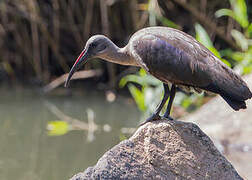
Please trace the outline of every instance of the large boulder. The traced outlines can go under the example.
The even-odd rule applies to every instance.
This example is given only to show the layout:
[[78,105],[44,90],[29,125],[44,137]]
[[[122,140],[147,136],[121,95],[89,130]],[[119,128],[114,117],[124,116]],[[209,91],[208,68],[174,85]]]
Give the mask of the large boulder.
[[208,179],[215,180],[228,179],[226,180],[242,179],[233,167],[217,149],[208,136],[200,130],[198,126],[192,123],[177,121],[168,121],[164,119],[158,121],[146,124],[138,129],[132,137],[127,140],[123,141],[104,154],[99,160],[96,165],[87,169],[82,173],[75,175],[71,180],[98,179]]

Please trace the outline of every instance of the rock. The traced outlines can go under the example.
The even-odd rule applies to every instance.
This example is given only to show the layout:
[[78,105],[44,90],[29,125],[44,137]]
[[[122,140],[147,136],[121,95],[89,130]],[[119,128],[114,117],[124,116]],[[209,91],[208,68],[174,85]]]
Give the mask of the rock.
[[206,179],[217,180],[226,179],[231,180],[238,179],[242,179],[233,167],[216,148],[210,138],[200,130],[198,126],[192,123],[177,121],[168,121],[163,119],[150,123],[148,123],[138,129],[133,136],[117,145],[103,155],[94,167],[90,167],[83,172],[73,176],[71,180],[97,179]]

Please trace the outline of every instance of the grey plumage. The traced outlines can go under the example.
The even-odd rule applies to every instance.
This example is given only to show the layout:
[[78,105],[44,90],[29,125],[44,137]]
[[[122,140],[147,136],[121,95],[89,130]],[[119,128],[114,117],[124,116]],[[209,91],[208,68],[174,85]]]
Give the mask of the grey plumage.
[[[170,96],[175,96],[176,88],[174,87],[179,86],[185,88],[194,88],[198,93],[202,90],[220,94],[227,103],[235,110],[243,109],[246,108],[245,100],[250,99],[252,94],[245,82],[231,69],[215,56],[204,46],[189,35],[181,31],[172,28],[164,27],[149,27],[138,31],[131,37],[128,44],[123,48],[119,48],[111,41],[106,37],[102,35],[97,35],[90,38],[87,43],[81,55],[76,61],[66,82],[66,86],[68,85],[72,75],[77,69],[80,63],[85,61],[93,57],[98,57],[114,63],[125,65],[129,65],[142,67],[149,73],[163,82],[166,92],[161,104],[154,115],[150,119],[154,119],[159,113],[163,105],[167,99],[168,90],[166,83],[173,83],[172,92],[174,93]],[[170,110],[173,98],[169,103],[166,115],[164,116],[169,117]]]

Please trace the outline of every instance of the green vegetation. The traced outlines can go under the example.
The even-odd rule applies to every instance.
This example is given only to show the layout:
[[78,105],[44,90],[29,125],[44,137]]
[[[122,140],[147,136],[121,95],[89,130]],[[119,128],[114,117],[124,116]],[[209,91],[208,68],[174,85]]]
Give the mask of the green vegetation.
[[242,51],[232,51],[232,50],[228,48],[223,50],[220,50],[220,54],[223,56],[227,57],[232,63],[233,61],[233,66],[236,71],[241,74],[247,74],[251,72],[252,70],[252,22],[249,22],[248,17],[247,6],[245,2],[245,0],[229,0],[231,5],[232,9],[221,9],[217,11],[216,11],[215,15],[219,18],[223,16],[228,16],[234,19],[242,28],[242,30],[233,29],[231,30],[231,34],[235,41],[238,47],[239,46],[241,50]]

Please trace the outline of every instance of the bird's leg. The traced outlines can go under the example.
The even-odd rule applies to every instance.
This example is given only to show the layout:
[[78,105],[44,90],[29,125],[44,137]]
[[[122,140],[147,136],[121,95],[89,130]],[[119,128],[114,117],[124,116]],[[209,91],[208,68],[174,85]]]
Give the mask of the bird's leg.
[[162,100],[153,114],[147,119],[142,123],[139,125],[141,126],[148,122],[154,121],[158,119],[159,119],[160,115],[159,117],[159,114],[167,100],[169,96],[169,94],[170,94],[168,85],[163,83],[164,91],[164,95]]
[[176,92],[176,87],[173,83],[172,85],[170,93],[170,96],[166,111],[164,115],[164,117],[170,119],[168,120],[172,120],[174,119],[170,117],[170,113],[172,105]]

